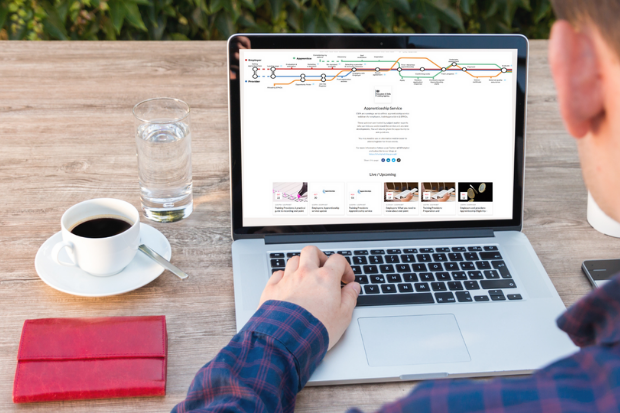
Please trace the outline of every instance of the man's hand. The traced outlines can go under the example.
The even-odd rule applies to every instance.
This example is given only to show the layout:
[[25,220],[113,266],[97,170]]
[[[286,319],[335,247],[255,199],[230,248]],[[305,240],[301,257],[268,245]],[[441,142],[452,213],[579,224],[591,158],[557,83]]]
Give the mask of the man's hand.
[[[361,288],[355,280],[353,271],[344,257],[336,254],[328,257],[315,246],[306,246],[299,257],[295,256],[288,260],[285,271],[276,271],[270,278],[262,294],[259,306],[268,300],[275,300],[286,301],[301,306],[319,320],[326,327],[329,337],[329,350],[337,343],[350,323],[354,307]],[[341,281],[348,284],[341,288]]]

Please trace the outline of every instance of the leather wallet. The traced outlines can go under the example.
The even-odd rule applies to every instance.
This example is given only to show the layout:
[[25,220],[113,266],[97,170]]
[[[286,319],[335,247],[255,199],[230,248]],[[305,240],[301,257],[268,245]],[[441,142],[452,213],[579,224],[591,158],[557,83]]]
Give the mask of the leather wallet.
[[167,368],[167,337],[165,316],[146,316],[142,317],[78,318],[57,318],[26,320],[23,327],[18,353],[18,359],[13,390],[13,403],[87,399],[165,395]]

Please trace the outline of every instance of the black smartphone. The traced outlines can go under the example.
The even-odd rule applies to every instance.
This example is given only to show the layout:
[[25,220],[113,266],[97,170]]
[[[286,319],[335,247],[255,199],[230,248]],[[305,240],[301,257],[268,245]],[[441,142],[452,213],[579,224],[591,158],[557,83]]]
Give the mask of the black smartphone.
[[620,273],[620,259],[606,259],[602,260],[585,260],[582,265],[582,270],[594,288],[599,287],[615,275]]

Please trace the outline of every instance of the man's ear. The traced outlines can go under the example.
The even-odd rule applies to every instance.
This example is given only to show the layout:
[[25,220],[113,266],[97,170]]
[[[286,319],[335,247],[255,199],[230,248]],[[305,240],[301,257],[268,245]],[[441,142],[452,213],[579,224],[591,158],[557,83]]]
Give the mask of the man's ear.
[[558,20],[553,26],[550,37],[549,52],[549,60],[557,91],[560,110],[568,132],[575,137],[582,137],[595,128],[604,115],[604,98],[603,87],[600,74],[599,58],[595,44],[590,31],[576,31],[571,24],[564,20]]

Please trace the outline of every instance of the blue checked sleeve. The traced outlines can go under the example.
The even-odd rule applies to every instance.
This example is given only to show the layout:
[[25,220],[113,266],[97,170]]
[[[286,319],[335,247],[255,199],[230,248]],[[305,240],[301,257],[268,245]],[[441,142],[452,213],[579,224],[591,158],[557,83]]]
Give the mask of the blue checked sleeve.
[[305,384],[324,356],[328,347],[328,333],[321,322],[301,307],[287,302],[277,301],[266,301],[243,328],[215,358],[199,370],[191,384],[185,400],[175,406],[172,412],[176,413],[191,412],[218,412],[225,411],[248,412],[290,412],[294,411],[295,397]]

